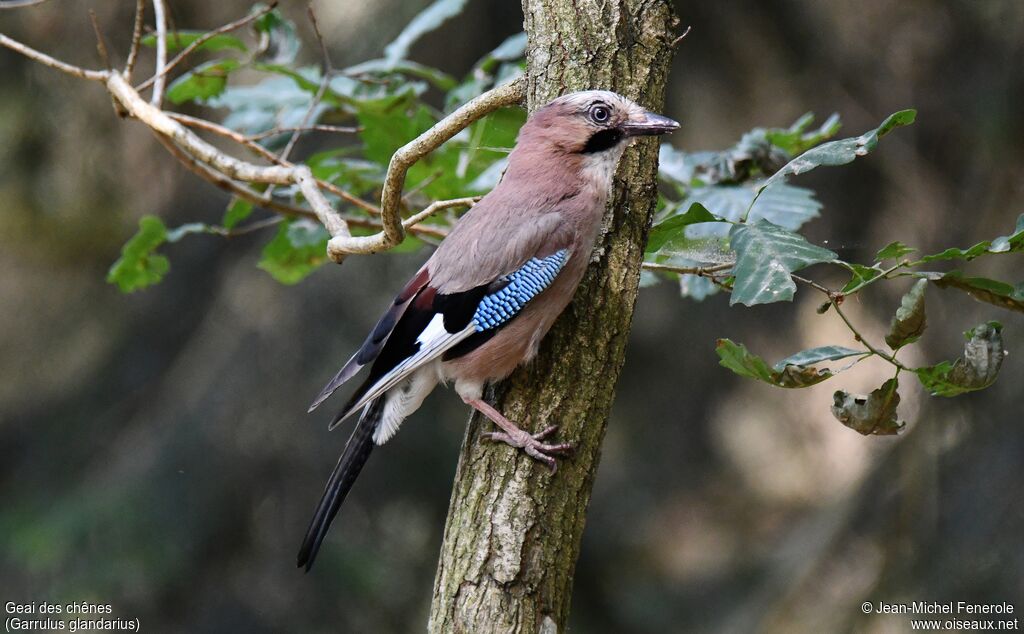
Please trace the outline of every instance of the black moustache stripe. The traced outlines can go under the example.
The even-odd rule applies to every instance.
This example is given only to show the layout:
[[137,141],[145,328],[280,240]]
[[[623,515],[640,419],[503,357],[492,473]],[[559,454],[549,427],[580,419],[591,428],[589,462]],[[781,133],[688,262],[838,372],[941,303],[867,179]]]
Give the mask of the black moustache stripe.
[[598,131],[591,136],[581,151],[587,154],[601,152],[610,149],[618,144],[622,139],[624,135],[620,129],[613,128]]

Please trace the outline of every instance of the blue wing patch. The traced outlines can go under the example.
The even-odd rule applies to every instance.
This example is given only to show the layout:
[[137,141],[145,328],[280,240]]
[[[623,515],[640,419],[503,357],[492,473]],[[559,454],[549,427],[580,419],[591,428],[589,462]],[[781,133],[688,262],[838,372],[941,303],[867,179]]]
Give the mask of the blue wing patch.
[[526,304],[550,285],[568,260],[568,249],[562,249],[544,258],[532,258],[519,269],[507,276],[508,284],[499,290],[482,298],[472,318],[477,332],[482,332],[498,327],[512,319]]

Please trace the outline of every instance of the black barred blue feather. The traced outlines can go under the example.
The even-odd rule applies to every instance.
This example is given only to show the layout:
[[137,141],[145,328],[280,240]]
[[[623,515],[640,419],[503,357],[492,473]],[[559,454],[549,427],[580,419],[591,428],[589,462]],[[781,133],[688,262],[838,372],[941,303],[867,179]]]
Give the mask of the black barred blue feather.
[[[569,250],[563,249],[545,257],[530,259],[518,269],[489,284],[452,294],[439,293],[427,283],[403,307],[403,311],[387,333],[374,333],[364,347],[373,353],[373,364],[366,380],[353,394],[331,424],[331,429],[366,404],[393,387],[412,372],[439,357],[446,361],[467,354],[484,343],[509,322],[534,298],[549,287],[569,259]],[[358,363],[366,363],[372,360],[359,358]],[[338,386],[336,381],[328,386],[332,390]]]
[[481,300],[473,316],[476,331],[481,332],[497,328],[512,319],[526,304],[549,286],[568,260],[568,250],[563,249],[544,258],[532,258],[519,269],[506,277],[507,284],[495,292],[484,296]]

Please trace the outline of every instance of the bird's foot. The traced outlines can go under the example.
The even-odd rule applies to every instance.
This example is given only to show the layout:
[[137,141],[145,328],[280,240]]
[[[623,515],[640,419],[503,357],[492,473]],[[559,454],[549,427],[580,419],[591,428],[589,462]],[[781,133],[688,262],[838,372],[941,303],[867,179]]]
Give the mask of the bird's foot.
[[547,465],[554,474],[557,470],[557,464],[555,456],[565,456],[571,454],[574,448],[570,443],[563,443],[553,444],[542,442],[558,429],[558,425],[552,425],[537,433],[532,434],[520,428],[490,405],[481,399],[464,398],[465,402],[495,423],[503,431],[489,432],[483,434],[484,439],[499,442],[503,442],[513,447],[522,449],[531,457]]
[[558,429],[558,425],[552,425],[537,433],[531,434],[517,427],[513,433],[503,432],[488,432],[481,435],[484,439],[496,442],[503,442],[513,447],[522,449],[531,457],[547,465],[554,474],[557,470],[557,462],[554,456],[563,456],[570,455],[573,451],[573,446],[568,443],[549,444],[542,441]]

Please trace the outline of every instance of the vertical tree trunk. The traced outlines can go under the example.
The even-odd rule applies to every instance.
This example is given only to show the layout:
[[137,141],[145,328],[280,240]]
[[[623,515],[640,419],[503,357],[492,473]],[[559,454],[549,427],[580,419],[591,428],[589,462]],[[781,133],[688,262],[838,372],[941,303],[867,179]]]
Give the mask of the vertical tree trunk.
[[[636,299],[643,250],[656,197],[657,142],[648,138],[627,151],[620,165],[598,253],[572,303],[543,342],[538,358],[492,392],[498,408],[526,429],[539,430],[550,424],[560,424],[558,439],[575,443],[576,455],[562,461],[554,477],[541,464],[506,446],[480,443],[480,433],[492,425],[474,415],[468,427],[455,480],[436,579],[429,628],[430,632],[509,633],[563,632],[568,618],[573,576],[596,469]],[[672,51],[674,17],[668,0],[523,0],[528,45],[528,106],[531,111],[560,94],[583,89],[613,89],[656,111],[661,110]]]

